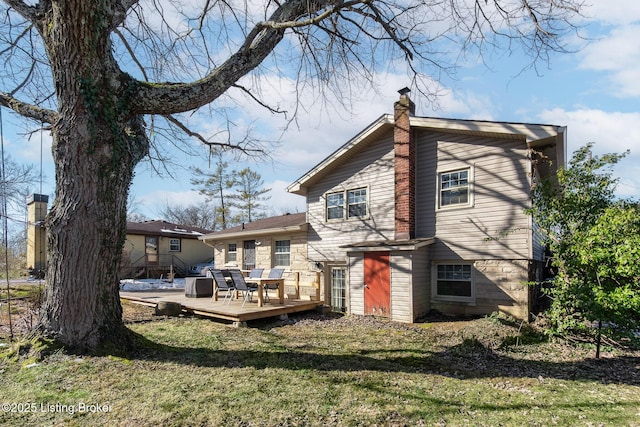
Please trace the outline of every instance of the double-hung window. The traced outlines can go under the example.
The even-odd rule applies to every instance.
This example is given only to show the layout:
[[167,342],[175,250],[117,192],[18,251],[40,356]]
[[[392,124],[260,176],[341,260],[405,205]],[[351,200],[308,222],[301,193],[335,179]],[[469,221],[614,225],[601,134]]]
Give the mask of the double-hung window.
[[227,262],[236,262],[237,260],[237,244],[235,243],[230,243],[228,244],[227,253]]
[[434,296],[438,299],[454,301],[473,302],[475,298],[475,293],[473,279],[473,269],[472,264],[437,264],[435,267],[435,291]]
[[177,238],[171,238],[169,241],[169,251],[172,252],[180,252],[181,250],[181,239]]
[[290,240],[276,240],[274,247],[274,266],[290,266]]
[[367,213],[367,188],[361,188],[359,189],[351,190],[347,191],[348,207],[348,218],[359,218],[366,217]]
[[340,192],[330,193],[326,195],[326,216],[327,220],[363,218],[368,215],[368,209],[367,188],[358,188]]
[[445,172],[439,174],[439,207],[459,206],[470,205],[470,169],[468,168]]
[[342,219],[344,216],[344,192],[334,193],[328,194],[326,199],[327,207],[327,220],[338,219]]

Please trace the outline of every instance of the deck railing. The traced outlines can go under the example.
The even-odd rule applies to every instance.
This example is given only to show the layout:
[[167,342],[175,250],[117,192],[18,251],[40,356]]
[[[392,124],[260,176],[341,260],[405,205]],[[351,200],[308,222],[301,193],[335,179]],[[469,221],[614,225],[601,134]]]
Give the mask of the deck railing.
[[304,299],[308,298],[315,301],[321,301],[320,282],[320,272],[312,271],[289,271],[284,273],[283,277],[285,281],[284,282],[285,295],[293,299]]

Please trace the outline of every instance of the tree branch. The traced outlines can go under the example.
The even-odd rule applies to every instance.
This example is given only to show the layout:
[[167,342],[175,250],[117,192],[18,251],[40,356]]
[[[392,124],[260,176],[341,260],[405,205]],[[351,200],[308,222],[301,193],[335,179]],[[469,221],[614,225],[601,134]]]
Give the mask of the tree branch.
[[[140,82],[138,96],[135,103],[135,113],[142,114],[170,114],[192,110],[204,104],[209,103],[216,99],[241,78],[257,67],[273,50],[283,38],[286,29],[298,27],[298,21],[301,17],[310,16],[328,8],[318,16],[326,17],[345,7],[345,3],[334,0],[318,0],[311,3],[305,0],[289,0],[278,7],[267,21],[257,24],[249,34],[241,47],[222,64],[202,79],[192,83],[171,83],[153,84],[145,82]],[[368,0],[352,0],[348,5],[354,5]]]
[[125,21],[128,10],[140,1],[138,0],[121,0],[115,2],[115,6],[117,10],[113,11],[113,16],[111,24],[111,28],[115,28],[119,26]]
[[24,1],[20,0],[3,0],[7,4],[19,14],[26,19],[33,23],[37,20],[37,10],[38,10],[37,6],[31,6],[27,5]]
[[195,138],[212,149],[215,147],[219,147],[225,149],[236,149],[245,154],[258,154],[263,153],[264,150],[248,148],[239,143],[234,144],[230,141],[224,142],[219,142],[211,141],[198,132],[192,131],[189,127],[173,116],[169,115],[162,116],[169,122],[176,126],[187,135]]
[[38,107],[18,100],[9,94],[0,91],[0,105],[11,109],[23,116],[43,122],[53,124],[56,122],[59,116],[55,111]]
[[239,89],[245,93],[261,106],[273,113],[276,114],[285,114],[285,117],[287,112],[282,110],[281,110],[271,107],[259,99],[248,89],[243,86],[238,84],[237,84],[232,85],[232,86]]
[[140,70],[143,76],[147,80],[149,80],[148,76],[144,67],[137,57],[134,51],[127,40],[119,29],[114,29],[113,31],[118,37],[129,54],[131,58]]

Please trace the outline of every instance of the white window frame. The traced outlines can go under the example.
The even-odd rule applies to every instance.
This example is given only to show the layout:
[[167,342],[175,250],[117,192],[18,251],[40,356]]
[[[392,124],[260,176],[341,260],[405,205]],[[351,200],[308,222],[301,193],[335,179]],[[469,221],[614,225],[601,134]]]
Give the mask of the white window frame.
[[[237,243],[228,243],[227,245],[226,258],[226,262],[229,263],[233,262],[237,262]],[[235,251],[231,251],[231,248],[232,244],[235,248]],[[229,255],[233,254],[233,258]]]
[[169,241],[169,252],[181,252],[181,239],[179,238],[170,238]]
[[[445,170],[439,170],[437,173],[436,193],[438,209],[455,209],[472,207],[474,204],[474,193],[473,189],[474,185],[474,168],[468,165],[456,168],[449,168]],[[442,182],[443,176],[455,173],[463,172],[467,171],[467,202],[444,205],[442,203],[442,195],[443,191],[442,186]]]
[[[331,300],[331,309],[334,311],[343,312],[347,312],[347,299],[348,283],[347,270],[346,266],[331,266],[329,269]],[[336,272],[340,272],[340,277],[336,277]],[[338,283],[336,279],[341,279]]]
[[[332,221],[355,220],[360,220],[369,218],[370,207],[369,206],[369,200],[370,190],[368,186],[361,186],[359,187],[351,188],[340,191],[335,191],[325,194],[325,218],[327,222]],[[364,201],[359,200],[353,204],[349,202],[350,196],[358,192],[364,192]],[[364,205],[364,215],[351,215],[351,206]],[[330,218],[329,211],[331,209],[336,209],[339,208],[342,216]],[[341,198],[342,204],[330,204],[331,196],[338,196]]]
[[[476,298],[475,267],[473,263],[457,261],[453,261],[449,262],[437,262],[432,265],[432,300],[437,301],[444,301],[451,302],[475,304]],[[438,280],[456,281],[463,282],[468,282],[470,286],[470,296],[465,296],[443,295],[438,294]],[[445,267],[448,266],[453,266],[451,267],[463,266],[469,269],[469,278],[443,277],[439,274],[439,267]]]
[[[369,192],[367,187],[362,187],[358,188],[352,189],[346,191],[346,204],[347,208],[346,211],[347,219],[353,219],[355,218],[360,219],[368,217],[368,198]],[[364,201],[358,201],[354,203],[350,203],[350,195],[364,191]],[[364,204],[364,211],[365,209],[364,215],[351,215],[351,206],[359,206]]]
[[[289,267],[291,264],[291,239],[281,239],[279,240],[274,240],[273,247],[273,262],[275,268],[279,266],[284,267]],[[287,242],[289,245],[285,247],[289,250],[281,252],[278,252],[278,242]],[[284,256],[286,255],[288,262],[286,263],[280,263],[276,262],[276,256]],[[284,248],[284,245],[279,247]]]
[[[345,195],[344,191],[335,192],[327,193],[325,197],[325,216],[327,221],[331,221],[342,220],[344,219],[345,203]],[[338,209],[341,211],[341,215],[338,217],[330,217],[329,213],[331,209]],[[334,202],[329,200],[333,197],[330,196],[341,196],[341,204],[329,204]]]

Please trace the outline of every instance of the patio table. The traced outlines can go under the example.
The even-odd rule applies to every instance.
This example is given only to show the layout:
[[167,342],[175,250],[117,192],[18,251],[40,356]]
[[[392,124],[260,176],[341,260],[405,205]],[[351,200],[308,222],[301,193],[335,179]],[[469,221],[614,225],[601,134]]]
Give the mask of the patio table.
[[254,282],[258,284],[258,306],[261,307],[264,305],[264,295],[263,293],[265,284],[277,284],[278,288],[277,290],[280,304],[284,304],[284,278],[277,279],[273,278],[252,278],[247,280]]

